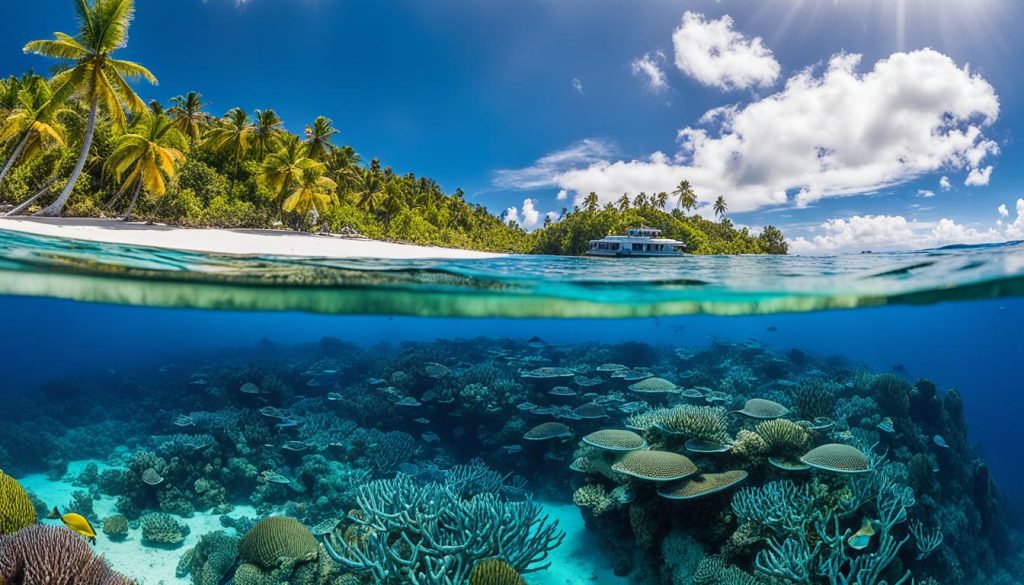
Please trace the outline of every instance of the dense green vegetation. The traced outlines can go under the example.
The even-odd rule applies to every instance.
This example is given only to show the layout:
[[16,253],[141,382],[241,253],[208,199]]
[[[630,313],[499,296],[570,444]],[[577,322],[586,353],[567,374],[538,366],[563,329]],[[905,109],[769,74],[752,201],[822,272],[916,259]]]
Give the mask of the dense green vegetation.
[[[563,219],[529,233],[465,199],[461,190],[446,194],[435,181],[409,173],[401,175],[375,158],[366,165],[353,147],[335,144],[338,132],[329,118],[317,117],[298,135],[289,132],[273,109],[258,110],[251,115],[236,107],[218,118],[207,112],[200,93],[174,97],[168,105],[142,101],[129,82],[157,80],[144,66],[114,58],[114,53],[125,44],[134,9],[134,0],[79,0],[74,3],[81,27],[76,35],[57,33],[54,39],[29,42],[24,50],[56,59],[58,72],[50,79],[32,73],[0,81],[0,152],[5,163],[0,174],[0,204],[12,205],[14,214],[139,217],[181,226],[247,227],[285,227],[302,230],[350,228],[372,238],[495,251],[580,254],[589,240],[642,224],[663,229],[667,236],[684,240],[693,253],[786,253],[782,234],[770,226],[760,237],[734,227],[728,219],[715,222],[683,213],[696,208],[697,198],[685,181],[674,193],[680,208],[668,214],[669,194],[626,196],[617,205],[598,209],[596,195],[587,196],[582,209],[565,210]],[[712,209],[722,217],[728,206],[720,196]]]

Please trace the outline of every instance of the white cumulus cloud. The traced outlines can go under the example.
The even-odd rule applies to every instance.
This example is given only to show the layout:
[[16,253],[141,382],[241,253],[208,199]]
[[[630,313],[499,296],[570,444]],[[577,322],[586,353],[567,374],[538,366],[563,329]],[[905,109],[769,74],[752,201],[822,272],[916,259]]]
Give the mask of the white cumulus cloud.
[[969,173],[964,183],[967,186],[984,186],[989,184],[993,168],[991,165],[984,168],[972,168]]
[[924,189],[920,189],[919,191],[918,189],[917,195],[924,198],[930,198],[935,196],[935,192],[931,190]]
[[[846,218],[829,219],[813,230],[814,235],[807,237],[797,237],[790,240],[790,252],[800,254],[821,254],[856,253],[865,250],[879,251],[929,248],[953,244],[971,244],[1012,240],[1024,238],[1024,199],[1017,199],[1015,208],[1016,216],[1013,222],[997,220],[994,227],[976,227],[966,226],[948,218],[943,218],[935,222],[910,220],[900,215],[857,215]],[[1004,203],[997,208],[1000,216],[1006,219],[1011,214]]]
[[781,67],[760,37],[748,38],[733,29],[733,19],[728,15],[716,20],[706,19],[703,14],[688,11],[684,14],[681,25],[674,30],[673,39],[676,67],[703,85],[718,87],[723,90],[740,89],[771,85],[779,77]]
[[[999,116],[999,100],[993,87],[982,77],[956,65],[949,57],[930,49],[904,53],[895,53],[862,73],[860,55],[839,54],[832,57],[823,71],[805,70],[790,78],[782,91],[746,104],[714,109],[702,117],[703,126],[688,126],[677,132],[681,148],[675,154],[659,152],[629,160],[616,160],[602,155],[586,141],[544,157],[528,168],[498,172],[495,182],[508,188],[523,179],[522,188],[543,186],[564,189],[577,199],[591,191],[597,192],[603,204],[624,193],[669,191],[683,179],[689,180],[704,204],[721,194],[727,198],[731,211],[737,212],[794,202],[801,207],[823,198],[853,195],[901,184],[941,169],[978,169],[985,157],[999,153],[998,146],[983,133]],[[579,160],[570,164],[551,165],[553,158],[564,162],[574,157]]]
[[948,191],[952,189],[952,185],[950,179],[946,176],[942,176],[939,182],[940,188],[944,191]]
[[631,69],[634,75],[643,77],[648,88],[654,92],[660,92],[668,88],[666,76],[661,66],[665,58],[662,52],[657,52],[652,56],[649,52],[642,57],[635,59],[631,62]]
[[540,220],[541,214],[537,209],[533,199],[528,198],[524,200],[520,209],[514,206],[508,208],[504,213],[505,222],[512,221],[516,223],[521,227],[528,230],[537,226]]
[[584,94],[584,88],[583,84],[580,79],[574,77],[571,81],[572,87],[580,94]]

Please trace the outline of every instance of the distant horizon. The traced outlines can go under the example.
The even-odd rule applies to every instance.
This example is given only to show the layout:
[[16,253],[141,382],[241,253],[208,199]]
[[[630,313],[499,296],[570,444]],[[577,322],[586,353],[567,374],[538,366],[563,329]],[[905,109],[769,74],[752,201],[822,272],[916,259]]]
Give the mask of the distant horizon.
[[[147,65],[163,84],[136,88],[144,98],[163,102],[192,90],[202,92],[210,112],[219,116],[230,108],[274,108],[293,132],[325,114],[340,131],[337,141],[393,166],[397,172],[435,178],[448,193],[463,187],[466,198],[531,230],[594,190],[603,204],[628,193],[671,191],[679,179],[691,180],[701,201],[698,212],[710,217],[710,202],[722,194],[729,204],[728,217],[738,226],[778,225],[797,254],[851,252],[867,249],[915,249],[1024,239],[1024,170],[1010,163],[1023,157],[1014,135],[1023,127],[1024,82],[1017,77],[1014,56],[1024,52],[1024,41],[1009,28],[1024,15],[1023,7],[1004,0],[908,7],[902,20],[881,2],[795,7],[780,0],[769,0],[753,11],[734,1],[685,1],[637,7],[610,0],[551,4],[535,1],[512,7],[459,2],[445,6],[340,6],[326,2],[270,0],[186,0],[178,4],[141,3],[123,56]],[[0,24],[0,72],[49,71],[52,62],[20,51],[25,42],[75,27],[70,0],[44,0],[10,7],[11,17]]]

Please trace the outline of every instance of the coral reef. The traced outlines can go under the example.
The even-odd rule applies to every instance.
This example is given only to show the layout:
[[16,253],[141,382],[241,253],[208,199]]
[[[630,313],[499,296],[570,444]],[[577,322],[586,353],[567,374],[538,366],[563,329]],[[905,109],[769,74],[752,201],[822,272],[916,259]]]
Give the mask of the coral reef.
[[[518,584],[543,567],[563,536],[533,497],[574,503],[617,574],[644,585],[897,583],[1010,584],[1024,580],[1023,541],[984,462],[969,445],[962,395],[925,380],[909,381],[897,373],[875,374],[844,360],[795,349],[774,350],[754,341],[672,349],[642,343],[553,345],[539,339],[480,338],[406,343],[365,348],[327,337],[318,343],[289,346],[272,344],[179,356],[156,369],[150,365],[85,380],[66,378],[46,384],[35,394],[12,398],[12,408],[39,414],[6,421],[0,459],[9,473],[39,472],[75,484],[71,501],[50,502],[97,522],[116,498],[116,513],[102,520],[102,532],[123,552],[134,546],[181,547],[187,533],[181,518],[216,515],[224,529],[206,534],[180,556],[179,573],[198,585],[355,584],[382,583]],[[43,506],[6,475],[0,475],[0,533],[29,530]],[[49,398],[58,406],[41,412],[34,405]],[[69,474],[86,457],[100,460]],[[105,399],[102,411],[89,402]]]

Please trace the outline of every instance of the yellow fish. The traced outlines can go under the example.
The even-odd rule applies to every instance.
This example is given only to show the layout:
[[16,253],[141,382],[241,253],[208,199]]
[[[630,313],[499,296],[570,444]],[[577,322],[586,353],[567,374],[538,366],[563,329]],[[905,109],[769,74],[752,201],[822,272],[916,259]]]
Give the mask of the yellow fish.
[[84,537],[94,545],[96,544],[96,532],[88,520],[84,517],[76,513],[60,514],[58,508],[54,507],[50,514],[48,515],[48,519],[60,519],[65,526]]

